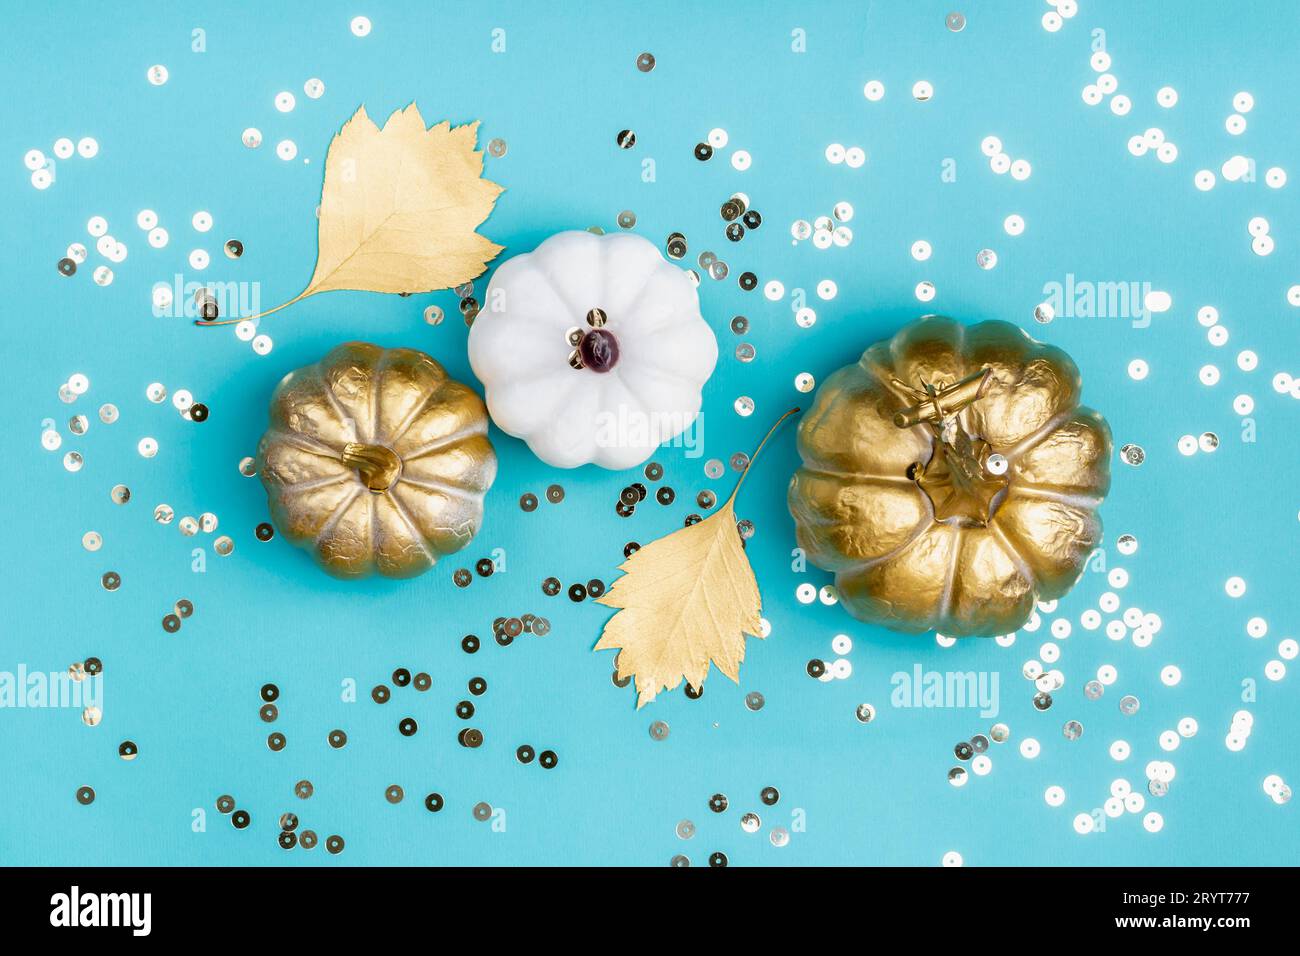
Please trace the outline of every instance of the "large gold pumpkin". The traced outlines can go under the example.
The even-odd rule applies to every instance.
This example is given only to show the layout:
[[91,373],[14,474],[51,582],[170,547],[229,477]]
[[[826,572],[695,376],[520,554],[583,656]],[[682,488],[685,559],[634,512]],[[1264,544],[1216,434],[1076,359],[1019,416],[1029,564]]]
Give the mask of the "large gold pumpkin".
[[422,352],[353,342],[335,348],[316,364],[289,373],[278,385],[271,400],[269,428],[260,441],[257,461],[275,525],[287,539],[311,551],[320,565],[331,574],[352,579],[376,572],[389,577],[411,577],[429,569],[440,557],[462,549],[479,529],[483,514],[483,499],[496,474],[496,455],[487,437],[488,419],[482,400],[466,386],[449,378],[440,364]]
[[834,572],[841,603],[858,619],[909,632],[936,630],[950,636],[1003,634],[1023,626],[1037,601],[1059,598],[1073,586],[1102,533],[1097,509],[1109,487],[1110,432],[1101,415],[1078,404],[1082,380],[1073,361],[1060,349],[1038,343],[1009,322],[989,321],[968,328],[946,317],[926,316],[868,349],[857,363],[838,370],[822,386],[798,430],[801,463],[787,493],[798,542],[814,565]]

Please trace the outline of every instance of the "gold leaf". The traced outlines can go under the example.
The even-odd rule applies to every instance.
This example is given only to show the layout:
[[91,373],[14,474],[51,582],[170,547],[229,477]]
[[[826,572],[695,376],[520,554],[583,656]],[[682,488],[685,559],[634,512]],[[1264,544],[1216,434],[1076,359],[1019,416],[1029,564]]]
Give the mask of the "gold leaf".
[[[415,103],[392,114],[381,130],[361,107],[333,138],[327,154],[320,210],[316,269],[307,287],[292,300],[260,314],[270,314],[320,291],[349,290],[415,294],[448,288],[478,276],[502,248],[474,231],[491,212],[502,187],[482,178],[483,155],[475,150],[478,122],[454,128],[446,121],[427,129]],[[218,322],[198,321],[200,325],[224,325],[241,319],[234,318]]]
[[428,130],[414,102],[404,110],[394,112],[380,131],[361,107],[335,136],[327,155],[320,221],[318,262],[306,294],[343,289],[385,292],[424,292],[451,287],[479,275],[502,248],[473,231],[490,214],[501,187],[482,178],[483,153],[474,151],[478,122],[453,129],[444,121]]
[[619,610],[606,624],[595,650],[616,649],[619,680],[634,675],[639,708],[654,700],[661,689],[673,690],[685,679],[692,686],[701,687],[712,663],[736,683],[745,652],[745,635],[760,637],[761,597],[736,527],[734,500],[754,460],[780,423],[799,410],[794,408],[781,417],[763,439],[724,505],[708,518],[645,545],[619,567],[625,572],[597,602]]

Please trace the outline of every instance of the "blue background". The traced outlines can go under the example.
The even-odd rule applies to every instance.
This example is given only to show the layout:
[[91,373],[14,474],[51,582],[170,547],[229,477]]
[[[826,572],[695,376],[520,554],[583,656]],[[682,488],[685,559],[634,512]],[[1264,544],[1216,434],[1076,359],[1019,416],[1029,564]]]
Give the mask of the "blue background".
[[[970,865],[1296,863],[1296,802],[1276,806],[1260,786],[1270,772],[1300,784],[1295,673],[1273,684],[1262,669],[1296,625],[1298,403],[1269,386],[1274,372],[1300,374],[1295,313],[1297,187],[1224,182],[1198,193],[1191,177],[1241,152],[1265,167],[1296,164],[1299,18],[1278,5],[1092,2],[1053,35],[1038,3],[349,3],[297,4],[26,4],[8,11],[2,191],[5,437],[2,670],[60,670],[93,654],[105,660],[103,723],[88,729],[73,709],[0,709],[0,862],[85,864],[663,864],[683,852],[698,866],[719,849],[735,864],[936,864],[953,849]],[[674,230],[729,260],[733,278],[699,289],[722,356],[705,393],[705,457],[658,453],[678,502],[619,519],[612,506],[630,474],[554,471],[494,429],[500,467],[481,534],[464,553],[412,582],[336,583],[283,541],[253,538],[267,511],[261,485],[236,469],[255,449],[275,381],[348,338],[423,348],[471,383],[455,295],[320,294],[264,321],[275,350],[261,358],[231,334],[151,314],[150,288],[173,278],[259,282],[264,308],[297,294],[312,270],[322,165],[330,136],[362,102],[377,119],[414,99],[428,120],[481,121],[480,144],[501,136],[510,148],[485,173],[507,188],[481,231],[516,255],[563,228],[606,227],[626,208],[657,244]],[[1160,614],[1165,626],[1145,650],[1077,624],[1109,585],[1094,572],[1013,647],[902,636],[854,622],[838,607],[798,603],[795,587],[830,575],[792,571],[793,528],[783,500],[796,455],[787,425],[747,481],[739,510],[758,525],[749,549],[773,632],[749,644],[738,687],[714,673],[697,702],[675,691],[642,710],[610,681],[612,654],[591,652],[608,609],[542,595],[542,578],[613,580],[625,540],[646,541],[677,528],[704,486],[726,496],[735,474],[707,481],[703,461],[750,449],[778,413],[799,402],[795,374],[826,375],[925,311],[1012,321],[1072,353],[1117,439],[1146,447],[1142,468],[1119,464],[1104,510],[1107,564],[1130,572],[1122,603]],[[890,674],[924,668],[997,672],[1010,742],[992,747],[993,772],[952,788],[953,744],[993,724],[973,710],[892,708]],[[1123,318],[1032,322],[1044,286],[1071,273],[1088,280],[1149,282],[1173,295],[1173,308],[1142,329]],[[1131,813],[1084,837],[1070,821],[1100,806],[1117,776],[1144,790],[1150,759],[1170,759],[1178,770],[1154,835]],[[1035,712],[1021,671],[1058,615],[1075,623],[1058,664],[1068,679],[1050,712]],[[1097,27],[1133,109],[1125,118],[1081,101]],[[791,242],[790,223],[826,214],[842,199],[855,206],[853,245],[823,251]],[[159,501],[183,515],[214,511],[237,547],[229,558],[151,518]],[[90,134],[100,155],[60,161],[50,190],[33,190],[22,154]],[[819,321],[800,330],[789,307],[735,285],[743,268],[807,291]],[[475,674],[490,682],[474,721],[488,741],[476,752],[457,746],[454,706]],[[108,288],[93,284],[92,214],[131,249]],[[276,816],[348,841],[342,856],[278,848]],[[400,665],[434,674],[434,689],[376,707],[367,692]],[[736,246],[724,239],[717,205],[739,188],[766,217]],[[854,639],[852,677],[822,684],[804,672],[841,631]],[[489,637],[496,615],[545,614],[553,633],[499,648]],[[150,381],[189,390],[213,412],[202,426],[144,398]],[[1034,169],[1023,183],[991,173],[979,142],[992,133]],[[1174,164],[1128,154],[1127,139],[1157,125],[1181,150]],[[501,548],[508,571],[457,589],[450,572]],[[1232,339],[1216,350],[1195,318],[1201,305],[1216,305]],[[1246,220],[1266,215],[1278,248],[1267,258],[1252,254]],[[1223,745],[1233,712],[1252,711],[1255,729],[1242,753]],[[757,360],[738,363],[728,320],[748,315]],[[1256,97],[1244,136],[1223,129],[1239,89]],[[731,146],[703,165],[691,150],[715,126],[728,130]],[[1085,700],[1081,686],[1106,662],[1121,675],[1100,701]],[[1201,732],[1167,755],[1156,737],[1189,715]],[[172,241],[151,250],[134,218],[154,208]],[[556,771],[515,762],[522,742],[559,752]],[[563,483],[566,501],[523,514],[516,500]],[[240,833],[212,805],[225,792],[254,816]],[[867,149],[860,170],[826,162],[830,142]],[[1256,442],[1244,442],[1232,398],[1253,395]],[[1179,435],[1218,433],[1218,452],[1179,455]],[[259,686],[280,685],[279,722],[259,721]],[[75,240],[92,256],[70,280],[54,265]],[[197,608],[175,636],[158,624],[180,597]],[[69,407],[56,391],[76,371],[90,377],[90,391]],[[507,811],[504,833],[470,817],[480,799]],[[44,418],[57,420],[64,448],[51,455],[39,441]],[[441,327],[420,320],[430,301],[449,312]],[[1196,371],[1213,361],[1224,379],[1205,388]],[[1141,542],[1130,558],[1112,548],[1124,531]],[[1106,753],[1117,737],[1134,746],[1122,765]],[[1155,105],[1165,83],[1181,94],[1172,111]],[[195,210],[213,213],[212,233],[191,230]],[[1236,368],[1240,348],[1259,353],[1256,372]],[[1012,211],[1029,223],[1019,238],[1001,228]],[[116,402],[122,419],[103,426],[94,410]],[[421,797],[436,788],[448,807],[430,815]],[[202,274],[186,262],[193,247],[213,256]],[[839,283],[831,303],[812,293],[823,277]],[[768,831],[807,823],[778,849]],[[486,639],[475,657],[458,646],[468,631]],[[84,438],[65,428],[76,412],[92,419]],[[764,818],[758,835],[738,826],[746,809]],[[135,452],[145,434],[162,446],[152,461]],[[1143,700],[1136,717],[1118,712],[1124,692]],[[939,289],[927,306],[912,291],[923,278]],[[295,140],[298,160],[277,159],[276,141]],[[352,738],[341,752],[324,742],[334,726]],[[1000,254],[991,272],[974,265],[984,246]],[[920,237],[936,250],[926,263],[908,254]],[[422,729],[403,739],[394,725],[409,713]],[[231,236],[247,247],[239,262],[220,253]],[[374,21],[365,39],[348,30],[357,13]],[[260,150],[240,144],[246,126],[263,130]],[[970,21],[960,34],[943,24],[954,7]],[[1019,756],[1026,735],[1043,744],[1036,761]],[[758,404],[750,419],[731,409],[742,393]],[[885,82],[883,101],[864,100],[864,82]],[[145,80],[154,62],[171,71],[161,88]],[[77,474],[60,465],[70,448],[86,456]],[[728,162],[737,147],[754,156],[743,174]],[[936,88],[927,104],[909,94],[922,78]],[[1269,635],[1252,641],[1245,623],[1265,617]],[[301,92],[309,76],[327,84],[319,101]],[[1047,785],[1066,788],[1063,807],[1043,802]],[[97,554],[79,544],[91,528],[105,536]],[[1183,681],[1165,688],[1157,675],[1173,662]],[[286,115],[272,105],[282,89],[299,101]],[[870,726],[853,717],[864,700],[879,710]],[[108,499],[117,482],[133,489],[126,507]],[[128,737],[142,750],[130,764],[116,755]],[[1146,381],[1127,376],[1132,358],[1150,363]],[[1242,599],[1224,593],[1232,574],[1248,582]],[[272,728],[289,737],[283,753],[265,747]],[[706,808],[714,791],[731,798],[725,815]],[[358,682],[359,702],[339,700],[344,679]],[[109,568],[124,578],[115,594],[98,583]],[[206,572],[191,571],[191,547],[206,549]],[[758,803],[765,785],[782,790],[776,808]],[[700,830],[689,842],[673,834],[684,817]],[[308,802],[291,793],[300,777],[317,788]],[[634,66],[643,49],[659,60],[649,75]],[[1076,742],[1060,733],[1070,717],[1086,727]],[[99,793],[89,808],[73,799],[83,783]],[[656,718],[672,725],[663,743],[647,733]],[[634,150],[615,146],[621,128],[636,130]],[[192,29],[206,30],[206,53],[191,52]],[[751,689],[767,696],[757,714],[742,703]],[[390,782],[406,788],[403,804],[384,801]],[[1243,680],[1258,682],[1258,701],[1242,703]],[[491,51],[493,29],[506,30],[506,52]],[[956,160],[956,182],[940,180],[944,159]]]

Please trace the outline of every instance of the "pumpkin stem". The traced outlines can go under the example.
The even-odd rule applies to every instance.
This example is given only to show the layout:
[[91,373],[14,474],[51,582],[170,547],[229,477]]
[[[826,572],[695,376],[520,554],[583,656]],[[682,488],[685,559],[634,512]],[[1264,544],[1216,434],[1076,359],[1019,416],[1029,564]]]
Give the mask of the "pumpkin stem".
[[984,472],[983,460],[988,450],[987,442],[972,439],[958,426],[953,442],[937,439],[929,464],[918,463],[909,468],[909,475],[932,501],[936,520],[960,519],[967,524],[986,526],[1001,501],[1009,480],[1004,476],[992,476]]
[[397,480],[401,471],[401,460],[393,450],[385,446],[352,442],[346,445],[341,456],[344,463],[356,469],[362,481],[370,491],[378,494],[387,491]]
[[985,394],[992,380],[991,369],[986,367],[953,384],[936,388],[928,384],[922,389],[916,389],[896,379],[894,382],[922,401],[895,414],[893,423],[900,428],[912,427],[922,423],[937,425],[956,414]]
[[991,370],[987,367],[953,384],[936,387],[927,383],[920,390],[894,380],[921,401],[895,414],[894,423],[899,429],[927,425],[934,435],[933,452],[929,463],[915,462],[906,473],[930,498],[937,520],[960,519],[978,526],[985,526],[1000,502],[1009,480],[1003,475],[989,472],[984,466],[990,450],[986,442],[967,433],[957,416],[986,393],[992,380]]

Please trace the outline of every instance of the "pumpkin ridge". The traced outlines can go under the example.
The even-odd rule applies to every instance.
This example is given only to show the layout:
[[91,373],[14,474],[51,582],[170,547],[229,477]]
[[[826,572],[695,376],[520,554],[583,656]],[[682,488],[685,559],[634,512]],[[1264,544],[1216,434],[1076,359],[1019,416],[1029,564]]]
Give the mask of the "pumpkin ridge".
[[399,515],[414,540],[418,545],[431,566],[437,563],[437,557],[428,544],[422,532],[415,523],[403,502],[389,489],[383,493],[395,512]]
[[283,492],[292,493],[315,490],[319,488],[327,487],[331,484],[349,481],[353,477],[344,471],[334,475],[328,475],[287,484],[282,483],[277,486]]
[[[701,387],[695,383],[694,379],[681,372],[677,367],[660,365],[645,362],[639,363],[633,360],[633,367],[640,371],[652,372],[657,375],[673,379],[680,384],[687,386],[696,391],[702,391]],[[620,367],[613,370],[616,375],[624,363],[620,362]]]
[[[952,354],[958,365],[957,379],[959,380],[968,373],[968,358],[965,353],[965,347],[967,327],[946,316],[934,314],[922,317],[921,321],[910,328],[916,328],[930,320],[938,320],[935,325],[945,325],[949,328],[955,328],[958,333],[955,343],[952,343]],[[897,367],[901,358],[900,351],[904,343],[900,341],[900,333],[890,338],[888,351],[891,375],[887,385],[892,386],[892,378],[902,378]],[[912,405],[911,401],[905,401],[903,406]],[[916,343],[908,343],[910,347]]]
[[[1095,497],[1099,503],[1110,489],[1109,451],[1111,440],[1109,428],[1099,414],[1089,408],[1078,406],[1063,423],[1040,443],[1020,454],[1012,462],[1016,487]],[[1054,446],[1077,449],[1078,459],[1074,461],[1074,467],[1063,472],[1052,466],[1057,450]]]
[[[930,502],[915,485],[904,489],[890,485],[855,483],[841,484],[838,494],[834,495],[835,507],[824,509],[820,506],[834,494],[826,489],[811,491],[809,485],[827,485],[826,479],[814,477],[802,467],[794,474],[787,491],[787,506],[795,522],[795,541],[814,566],[836,573],[852,574],[868,570],[878,562],[891,560],[915,541],[934,520]],[[899,491],[906,495],[888,515],[883,516],[869,505],[880,495],[891,495]],[[856,525],[853,534],[841,536],[849,514],[856,514],[860,506],[864,508],[861,519],[867,526]],[[904,508],[914,513],[910,527],[904,519]]]
[[[680,272],[678,268],[665,261],[660,263],[648,273],[632,302],[636,303],[654,278],[661,272],[668,275]],[[674,308],[666,313],[666,320],[658,324],[647,327],[643,326],[637,330],[640,335],[647,335],[658,332],[671,325],[676,324],[673,320],[679,317],[678,309]],[[698,291],[692,289],[695,295],[694,307],[699,311]],[[636,315],[641,314],[634,308],[627,315]]]
[[[351,432],[353,441],[359,441],[360,437],[357,433],[355,420],[347,413],[334,391],[332,383],[325,370],[325,359],[311,369],[314,375],[318,377],[322,386],[321,390],[326,397],[342,430]],[[335,353],[338,349],[326,356],[327,359]]]
[[[429,542],[435,541],[439,534],[449,535],[457,539],[455,545],[447,550],[436,549],[438,554],[443,556],[454,553],[464,548],[473,537],[481,519],[481,514],[478,520],[473,517],[463,518],[457,523],[439,526],[435,530],[436,534],[419,533],[422,539]],[[409,510],[413,507],[404,500],[403,483],[399,482],[388,493],[401,502]],[[412,487],[420,487],[412,482],[405,482]]]
[[946,630],[969,635],[990,635],[999,631],[1007,632],[1004,617],[1012,609],[1022,609],[1027,617],[1037,599],[1035,579],[1025,574],[1018,562],[1012,559],[1000,539],[987,528],[967,528],[962,539],[960,557],[955,569],[952,598],[946,619],[941,626]]
[[838,579],[840,575],[851,576],[874,568],[888,562],[895,560],[919,540],[934,524],[932,512],[931,515],[921,520],[908,538],[886,554],[862,560],[840,569],[836,572],[838,588]]
[[[636,328],[634,338],[666,334],[678,324],[679,313],[674,309],[661,321],[649,327],[643,326]],[[713,331],[710,325],[709,330]]]
[[[796,446],[803,466],[831,472],[836,469],[827,467],[828,463],[850,457],[832,443],[827,446],[826,439],[848,424],[843,408],[850,402],[849,395],[853,395],[853,405],[863,399],[889,409],[891,413],[901,407],[896,393],[884,385],[874,365],[865,364],[861,358],[857,362],[841,367],[827,378],[797,427]],[[908,430],[898,430],[900,435],[909,432],[909,440],[923,445],[926,452],[932,451],[931,437],[923,434],[920,439]],[[901,462],[896,464],[899,475],[905,474],[905,467]],[[867,477],[888,477],[870,473]],[[889,433],[896,431],[891,423]]]
[[[365,420],[373,416],[376,386],[375,367],[382,361],[385,350],[371,342],[351,341],[338,346],[321,359],[312,372],[320,378],[342,424],[351,427],[352,441],[365,444],[375,444],[374,428],[375,422]],[[369,394],[364,397],[364,406],[357,408],[356,416],[349,410],[354,403],[350,400],[356,396],[341,395],[335,388],[349,384],[365,388]]]
[[[431,400],[439,396],[450,379],[441,364],[424,353],[412,348],[395,348],[385,350],[380,364],[373,373],[376,396],[373,431],[376,441],[383,440],[390,448],[396,443],[413,422],[428,406]],[[392,429],[384,429],[380,435],[382,419],[378,397],[386,387],[386,377],[399,360],[405,362],[413,362],[417,366],[427,365],[436,380],[427,389],[421,386],[422,397],[408,412],[405,418]]]
[[427,490],[439,492],[450,496],[462,498],[471,502],[480,501],[485,494],[475,488],[423,478],[411,478],[404,475],[394,484],[407,484]]
[[[640,393],[627,378],[621,374],[621,370],[615,369],[614,374],[615,378],[613,380],[623,387],[627,393],[641,409],[645,409],[649,407],[643,396]],[[603,392],[606,384],[603,380],[600,384]]]
[[892,366],[887,367],[869,358],[871,349],[867,349],[860,358],[857,364],[872,378],[899,404],[899,408],[904,408],[912,404],[912,400],[903,393],[893,381],[897,377],[897,373]]
[[[369,379],[368,411],[369,421],[368,426],[369,442],[373,444],[384,444],[379,433],[381,420],[380,415],[380,409],[382,385],[382,373],[389,359],[390,354],[386,349],[381,355],[380,361],[370,370]],[[372,507],[372,526],[376,524],[374,511]]]
[[[840,569],[836,573],[837,588],[840,575],[855,574],[870,570],[882,564],[895,559],[901,555],[919,540],[936,523],[932,501],[922,492],[920,496],[925,512],[907,538],[894,548],[882,555],[862,560]],[[797,535],[801,530],[796,528]]]
[[915,482],[904,476],[888,476],[865,472],[843,472],[817,465],[810,465],[806,462],[801,466],[802,470],[814,475],[819,475],[837,479],[851,479],[858,483],[877,483],[915,488]]
[[[688,386],[691,390],[690,394],[692,398],[699,397],[699,405],[702,405],[702,388],[682,377],[669,374],[665,375],[666,370],[654,365],[642,365],[636,369],[644,377],[660,377],[677,378],[677,381]],[[626,377],[620,377],[617,381],[622,385],[643,410],[654,407],[645,400],[641,393],[633,387]],[[675,432],[671,434],[664,434],[656,445],[671,439],[682,432]],[[682,408],[673,408],[664,410],[667,414],[671,415],[686,411]],[[698,405],[694,411],[698,413]],[[607,407],[603,411],[610,411]],[[691,427],[688,422],[686,428]]]
[[950,525],[952,537],[951,550],[948,567],[945,573],[944,585],[931,626],[936,629],[947,624],[952,608],[953,594],[955,589],[957,568],[961,554],[966,528],[959,525]]
[[368,538],[369,542],[368,555],[368,562],[377,569],[380,550],[379,533],[379,524],[377,510],[377,500],[379,496],[372,494],[368,494],[365,499],[366,506],[368,513]]
[[[631,411],[648,408],[642,397],[634,391],[629,381],[621,374],[624,369],[620,366],[600,378],[596,385],[600,390],[599,402],[600,410],[597,415],[613,413],[614,408],[626,407]],[[607,447],[597,447],[593,462],[604,467],[614,469],[624,467],[618,457],[620,449]],[[622,404],[611,404],[611,393],[617,388],[621,388],[626,398]],[[667,439],[664,435],[658,444]]]
[[356,487],[350,496],[340,501],[331,512],[330,516],[325,521],[315,535],[318,545],[328,537],[332,536],[337,525],[342,517],[361,493],[360,487]]
[[441,397],[446,386],[451,379],[446,376],[444,371],[443,376],[435,387],[426,392],[422,400],[409,411],[406,417],[384,436],[389,446],[396,446],[412,425],[434,400]]
[[[1079,504],[1023,494],[1015,495],[1016,502],[1038,502],[1053,505],[1060,513],[1053,516],[1057,537],[1070,542],[1072,551],[1076,551],[1079,543],[1087,545],[1087,551],[1074,555],[1040,548],[1034,539],[1021,531],[1014,517],[1002,526],[1007,539],[1017,546],[1017,552],[1038,558],[1036,565],[1044,561],[1059,563],[1062,567],[1058,574],[1046,575],[1041,569],[1034,579],[1035,592],[1058,598],[1073,585],[1083,573],[1088,554],[1102,538],[1102,523],[1094,502]],[[1068,578],[1058,576],[1068,570]]]
[[[888,368],[867,358],[871,350],[869,348],[862,356],[858,363],[866,373],[872,377],[897,404],[897,408],[891,410],[898,411],[913,404],[913,399],[901,391],[894,381],[897,375],[892,366]],[[933,434],[922,423],[911,428],[920,432],[932,457],[935,443]]]
[[1059,412],[1037,430],[1024,438],[1013,447],[1002,452],[1004,456],[1013,464],[1019,457],[1032,450],[1039,444],[1053,434],[1074,415],[1078,407],[1076,406]]
[[480,435],[486,434],[486,428],[481,428],[480,423],[472,422],[457,431],[419,447],[408,453],[403,453],[394,447],[394,449],[404,461],[412,461],[453,448],[467,439]]
[[562,371],[567,372],[567,383],[561,386],[562,392],[558,395],[533,427],[528,429],[516,428],[513,422],[502,423],[502,415],[494,407],[499,405],[503,393],[510,399],[512,387],[533,391],[535,383],[521,380],[509,380],[493,389],[492,384],[488,384],[487,403],[492,420],[507,434],[527,440],[535,435],[539,435],[554,418],[557,410],[567,404],[570,396],[581,383],[581,377],[567,367],[555,370],[557,375]]
[[[601,262],[602,278],[601,297],[605,299],[609,298],[608,290],[605,284],[608,279],[610,271],[608,262],[609,254],[608,244],[601,242]],[[635,293],[629,299],[634,303],[639,300],[657,270],[657,268],[648,271]],[[604,304],[598,303],[598,307],[605,308]]]
[[541,269],[547,285],[555,294],[556,298],[568,312],[568,322],[575,324],[582,321],[591,306],[581,309],[576,308],[573,303],[568,297],[567,291],[561,289],[560,284],[554,280],[553,269],[550,263],[544,263]]
[[431,390],[408,412],[407,416],[392,429],[386,431],[384,438],[387,444],[391,446],[399,442],[401,438],[409,429],[411,425],[428,406],[433,397],[441,392],[441,385],[435,389]]
[[1020,574],[1030,583],[1031,589],[1036,599],[1038,590],[1037,577],[1029,564],[1020,553],[1018,549],[1008,536],[1005,530],[995,520],[991,520],[986,527],[991,531]]
[[1020,482],[1015,485],[1015,492],[1022,497],[1044,500],[1077,508],[1092,510],[1096,508],[1104,498],[1099,495],[1090,495],[1059,491],[1042,487],[1025,482]]
[[324,458],[341,462],[341,449],[337,449],[319,439],[304,434],[298,431],[287,429],[272,428],[264,435],[264,440],[275,440],[294,445],[301,450]]
[[[559,335],[573,323],[567,313],[569,307],[551,282],[549,272],[537,268],[543,281],[536,282],[527,290],[530,294],[524,297],[527,305],[520,310],[519,321],[542,327],[547,334],[553,333]],[[532,253],[525,253],[504,261],[494,272],[492,283],[516,281],[513,276],[518,272],[527,273],[527,261],[537,250]],[[476,326],[481,321],[492,324],[510,320],[513,308],[508,306],[502,314],[486,309],[475,321]]]

